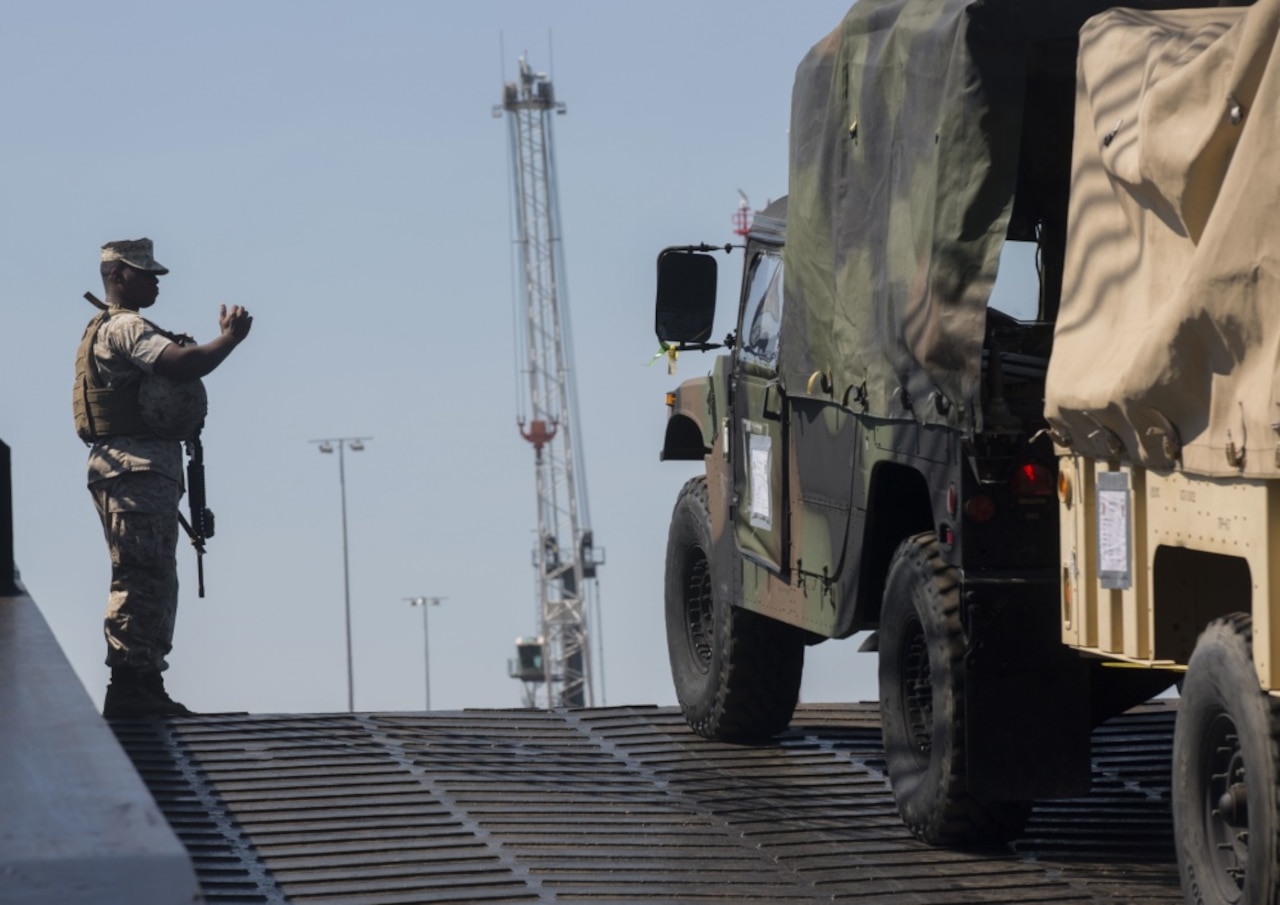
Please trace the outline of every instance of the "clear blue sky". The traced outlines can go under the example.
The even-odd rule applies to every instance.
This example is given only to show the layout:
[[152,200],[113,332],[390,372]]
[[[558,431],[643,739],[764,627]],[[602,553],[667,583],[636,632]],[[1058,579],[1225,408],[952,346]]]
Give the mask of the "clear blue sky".
[[[211,401],[205,436],[209,499],[219,521],[205,563],[207,598],[197,599],[194,556],[184,541],[180,553],[182,595],[169,690],[192,709],[306,713],[346,709],[338,462],[306,441],[324,436],[371,435],[366,451],[346,456],[356,709],[409,710],[423,706],[423,619],[402,598],[422,594],[448,597],[430,616],[432,703],[437,709],[519,706],[519,684],[506,675],[516,636],[537,633],[537,609],[530,558],[535,524],[532,450],[517,434],[506,123],[490,114],[521,53],[551,75],[568,115],[554,119],[568,284],[593,531],[608,560],[601,572],[603,693],[609,704],[674,704],[662,625],[662,573],[668,518],[678,489],[694,467],[658,461],[667,389],[710,368],[710,356],[685,355],[677,379],[652,366],[654,258],[664,244],[729,241],[740,188],[757,207],[785,192],[788,107],[794,69],[808,48],[838,24],[848,4],[841,0],[656,2],[378,2],[54,3],[0,6],[0,257],[9,280],[0,339],[0,437],[12,447],[20,575],[97,704],[107,680],[100,623],[109,571],[100,529],[84,484],[84,449],[73,433],[69,401],[76,344],[92,311],[80,294],[101,289],[96,256],[103,241],[149,236],[167,267],[153,319],[204,341],[216,334],[218,303],[242,303],[256,316],[251,339],[206,381]],[[802,697],[810,701],[875,699],[875,659],[844,640],[811,650]],[[732,302],[722,292],[721,317],[727,332]]]

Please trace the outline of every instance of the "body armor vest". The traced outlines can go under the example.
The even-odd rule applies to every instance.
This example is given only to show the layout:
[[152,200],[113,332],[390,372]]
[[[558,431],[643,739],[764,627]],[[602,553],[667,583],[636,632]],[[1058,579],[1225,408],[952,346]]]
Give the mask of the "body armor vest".
[[[152,375],[144,375],[143,380],[119,387],[107,387],[102,382],[94,349],[98,334],[111,317],[125,310],[114,306],[94,317],[87,326],[78,349],[73,397],[73,412],[77,435],[87,444],[118,435],[186,439],[196,431],[203,422],[208,407],[203,385],[199,380],[177,383]],[[172,341],[181,342],[180,338],[143,319],[147,325]],[[139,398],[145,392],[148,397],[146,406]],[[145,416],[149,410],[152,415],[150,420]]]

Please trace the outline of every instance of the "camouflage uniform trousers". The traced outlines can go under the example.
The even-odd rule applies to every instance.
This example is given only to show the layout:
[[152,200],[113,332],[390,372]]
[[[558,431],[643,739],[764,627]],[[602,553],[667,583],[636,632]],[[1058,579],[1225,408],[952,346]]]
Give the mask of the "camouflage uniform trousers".
[[135,471],[88,485],[102,522],[112,564],[109,599],[104,621],[107,650],[106,664],[110,667],[128,666],[146,672],[167,669],[166,655],[171,651],[178,600],[178,584],[176,550],[179,530],[179,504],[183,490],[177,482],[153,472]]

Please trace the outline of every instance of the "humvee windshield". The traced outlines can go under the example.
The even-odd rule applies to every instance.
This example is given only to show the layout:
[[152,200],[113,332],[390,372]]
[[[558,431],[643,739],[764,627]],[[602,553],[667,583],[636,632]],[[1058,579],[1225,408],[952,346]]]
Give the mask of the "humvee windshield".
[[780,249],[759,253],[752,264],[749,286],[743,318],[742,356],[775,369],[777,362],[778,338],[781,325],[783,296],[782,258]]

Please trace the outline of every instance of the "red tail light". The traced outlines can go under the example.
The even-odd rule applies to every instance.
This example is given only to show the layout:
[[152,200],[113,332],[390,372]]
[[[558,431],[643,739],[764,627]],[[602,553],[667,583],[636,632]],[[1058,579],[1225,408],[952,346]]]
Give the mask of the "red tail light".
[[989,521],[994,517],[996,509],[994,500],[990,496],[979,494],[970,498],[965,505],[965,513],[973,522],[984,523]]
[[1055,495],[1058,491],[1053,470],[1039,463],[1027,462],[1018,467],[1013,476],[1012,483],[1012,492],[1015,497],[1046,497]]

